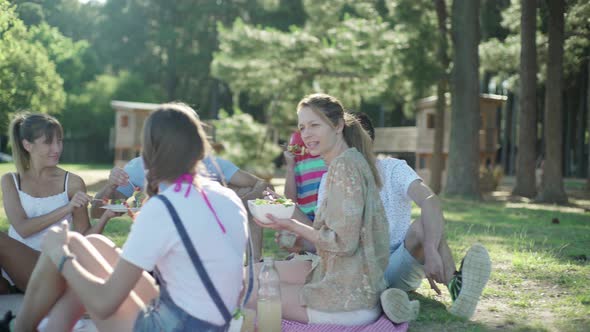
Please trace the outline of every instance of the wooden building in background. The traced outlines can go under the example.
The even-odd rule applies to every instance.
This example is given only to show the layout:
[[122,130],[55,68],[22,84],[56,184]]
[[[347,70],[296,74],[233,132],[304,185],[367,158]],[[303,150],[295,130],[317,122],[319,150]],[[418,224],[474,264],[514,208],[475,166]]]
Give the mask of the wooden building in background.
[[[388,154],[406,160],[424,180],[428,185],[430,180],[430,167],[434,146],[434,133],[436,120],[436,96],[431,96],[418,101],[416,105],[416,127],[402,127],[376,128],[375,152]],[[479,137],[480,153],[480,165],[494,168],[499,147],[498,139],[499,135],[498,120],[499,110],[506,101],[506,96],[487,94],[481,94],[480,99],[481,120]],[[448,157],[451,120],[450,102],[445,111],[445,128],[443,150],[443,187],[446,180],[446,162]]]
[[[123,101],[112,100],[110,105],[115,111],[114,146],[114,165],[120,167],[124,166],[128,161],[140,155],[141,151],[141,144],[143,125],[149,114],[158,108],[161,104]],[[214,127],[204,121],[205,125],[203,126],[209,140],[213,143],[214,137]]]

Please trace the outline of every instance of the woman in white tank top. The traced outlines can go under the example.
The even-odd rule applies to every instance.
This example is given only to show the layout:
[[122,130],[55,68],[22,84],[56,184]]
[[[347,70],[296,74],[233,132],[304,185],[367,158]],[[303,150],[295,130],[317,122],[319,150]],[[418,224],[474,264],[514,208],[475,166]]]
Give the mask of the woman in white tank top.
[[85,234],[102,232],[109,215],[103,216],[98,223],[91,227],[86,207],[91,198],[87,195],[84,181],[78,176],[57,167],[63,146],[62,142],[63,130],[59,122],[53,117],[43,114],[20,114],[11,122],[10,133],[13,150],[13,158],[18,173],[3,174],[1,181],[4,208],[10,225],[8,234],[0,232],[0,267],[6,279],[0,278],[0,294],[8,292],[13,289],[12,284],[24,291],[34,266],[39,256],[41,240],[45,232],[52,226],[64,220],[68,220],[75,231]]

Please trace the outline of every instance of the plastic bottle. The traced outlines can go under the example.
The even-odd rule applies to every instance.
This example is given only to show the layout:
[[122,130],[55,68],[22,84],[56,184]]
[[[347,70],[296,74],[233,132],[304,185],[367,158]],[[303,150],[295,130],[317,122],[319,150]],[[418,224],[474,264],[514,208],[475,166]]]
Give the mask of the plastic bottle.
[[282,314],[281,309],[280,280],[278,272],[275,267],[273,259],[269,257],[264,257],[264,262],[258,277],[258,294],[257,311],[258,331],[271,332],[280,332],[281,328]]

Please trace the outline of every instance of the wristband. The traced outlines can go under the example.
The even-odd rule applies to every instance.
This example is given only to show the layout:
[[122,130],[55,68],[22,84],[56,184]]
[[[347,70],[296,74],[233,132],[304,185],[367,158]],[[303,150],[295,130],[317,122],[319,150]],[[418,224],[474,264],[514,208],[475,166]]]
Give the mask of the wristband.
[[65,264],[67,260],[72,259],[72,260],[75,259],[75,256],[71,254],[64,254],[61,258],[59,263],[58,266],[58,272],[61,274]]

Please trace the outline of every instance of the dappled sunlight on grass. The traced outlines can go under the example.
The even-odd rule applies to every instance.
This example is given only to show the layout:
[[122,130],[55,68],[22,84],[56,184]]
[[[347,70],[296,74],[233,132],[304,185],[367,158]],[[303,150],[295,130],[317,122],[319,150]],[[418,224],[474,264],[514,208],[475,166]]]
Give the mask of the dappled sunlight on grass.
[[[446,288],[441,296],[436,295],[427,283],[423,283],[418,291],[422,297],[422,309],[418,322],[410,325],[410,330],[417,331],[442,330],[472,330],[477,331],[500,330],[533,331],[578,331],[590,326],[590,267],[587,258],[590,254],[590,214],[581,208],[563,207],[536,204],[532,205],[501,202],[478,202],[444,198],[443,203],[447,240],[458,264],[471,244],[480,242],[488,248],[492,261],[492,273],[473,321],[459,323],[448,316],[445,307],[451,304]],[[419,209],[414,206],[413,217],[419,216]]]

